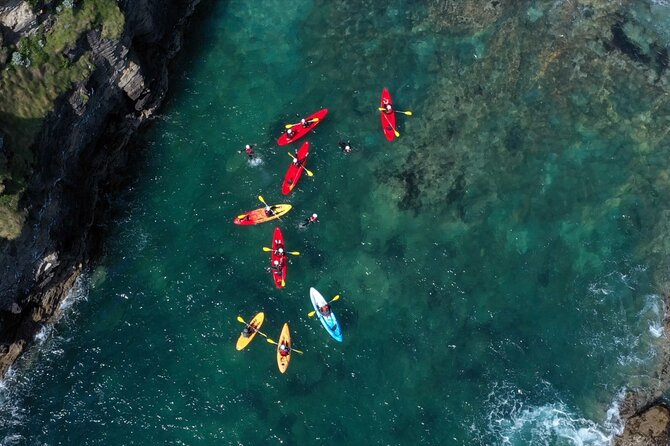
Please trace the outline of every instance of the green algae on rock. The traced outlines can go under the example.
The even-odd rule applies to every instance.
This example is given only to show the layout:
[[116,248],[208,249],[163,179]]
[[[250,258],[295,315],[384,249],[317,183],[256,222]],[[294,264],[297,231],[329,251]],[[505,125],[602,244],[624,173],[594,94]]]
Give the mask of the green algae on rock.
[[[18,236],[22,227],[23,211],[19,203],[19,198],[25,188],[35,160],[31,147],[45,117],[53,110],[55,101],[73,88],[76,83],[83,84],[95,67],[90,55],[90,49],[82,39],[89,31],[99,30],[102,39],[119,39],[124,23],[123,14],[114,0],[82,0],[67,7],[56,6],[54,2],[40,2],[41,9],[35,9],[33,21],[18,32],[11,30],[14,41],[5,41],[13,52],[11,59],[0,71],[0,130],[4,136],[2,149],[5,155],[4,160],[0,159],[0,182],[4,185],[0,195],[0,237],[13,238]],[[18,2],[14,7],[3,12],[8,15],[17,8],[26,9],[26,2]]]

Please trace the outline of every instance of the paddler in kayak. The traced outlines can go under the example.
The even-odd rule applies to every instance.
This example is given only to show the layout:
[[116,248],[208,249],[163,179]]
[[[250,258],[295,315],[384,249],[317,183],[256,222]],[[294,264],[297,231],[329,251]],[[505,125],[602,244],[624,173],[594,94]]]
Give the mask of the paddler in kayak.
[[296,156],[293,157],[293,159],[292,163],[297,167],[299,167],[303,165],[305,161],[304,157],[302,160],[301,160],[297,158],[297,154],[296,152]]
[[295,135],[295,131],[290,128],[286,130],[286,135],[289,140],[293,138]]
[[319,310],[322,316],[327,317],[331,314],[330,305],[326,304],[327,305],[321,306]]
[[274,260],[272,264],[269,268],[269,272],[273,272],[274,274],[281,275],[282,273],[282,262],[281,264],[279,260]]
[[388,99],[384,98],[382,102],[382,108],[385,110],[381,111],[386,114],[390,114],[393,113],[393,109],[391,104],[389,103]]
[[276,215],[275,212],[275,206],[266,206],[264,209],[265,214],[268,218],[269,217]]
[[289,355],[291,350],[289,346],[285,343],[281,343],[279,347],[279,352],[282,357],[285,357]]
[[249,337],[257,331],[256,328],[249,324],[246,324],[245,327],[241,333],[241,335],[247,338]]

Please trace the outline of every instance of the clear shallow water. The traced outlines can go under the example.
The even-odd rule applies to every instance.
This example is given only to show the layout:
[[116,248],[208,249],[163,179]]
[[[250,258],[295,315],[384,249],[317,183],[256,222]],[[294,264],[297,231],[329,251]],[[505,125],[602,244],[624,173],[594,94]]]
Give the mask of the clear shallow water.
[[[146,136],[148,149],[142,177],[128,194],[127,217],[119,221],[101,266],[82,282],[61,323],[41,334],[39,343],[3,384],[0,423],[3,444],[489,444],[604,445],[618,426],[616,406],[624,386],[644,383],[655,362],[663,309],[648,245],[662,235],[653,223],[660,217],[645,182],[661,202],[670,195],[659,179],[669,146],[667,136],[647,137],[632,120],[651,108],[660,115],[668,106],[654,101],[653,90],[635,86],[645,74],[616,72],[592,81],[573,82],[560,70],[582,54],[561,58],[542,47],[568,11],[539,2],[525,4],[514,13],[523,20],[505,23],[518,37],[501,48],[495,23],[475,33],[445,25],[437,7],[406,2],[287,2],[269,1],[208,3],[177,67],[172,95],[161,118]],[[272,202],[284,202],[279,189],[290,158],[273,143],[285,123],[322,107],[332,110],[310,139],[313,145],[308,166],[316,176],[304,178],[289,200],[296,208],[280,222],[288,248],[303,253],[290,264],[287,289],[277,291],[264,270],[273,224],[240,229],[230,222],[236,214],[259,206],[257,194]],[[304,356],[295,355],[285,376],[277,372],[273,347],[258,338],[244,353],[233,348],[241,326],[234,318],[266,311],[265,331],[276,339],[283,322],[290,321],[296,347],[306,350]],[[342,294],[334,309],[344,329],[344,344],[335,344],[315,319],[308,318],[310,285],[327,295]],[[399,108],[413,109],[413,118],[399,117],[400,139],[389,145],[381,134],[376,107],[382,86],[390,87]],[[591,90],[605,88],[625,74],[630,85],[600,101]],[[238,151],[247,142],[255,143],[262,163],[251,167]],[[345,157],[336,145],[340,138],[351,138],[356,152]],[[300,231],[298,222],[317,211],[322,222]],[[510,72],[514,58],[531,51],[537,56]],[[600,68],[584,62],[583,73]],[[613,103],[619,115],[605,116]],[[579,22],[564,33],[581,31]]]

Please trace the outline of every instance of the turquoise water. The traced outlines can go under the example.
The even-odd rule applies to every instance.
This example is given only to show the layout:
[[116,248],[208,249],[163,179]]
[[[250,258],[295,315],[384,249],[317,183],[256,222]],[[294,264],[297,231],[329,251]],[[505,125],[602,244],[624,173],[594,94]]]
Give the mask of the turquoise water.
[[[617,11],[576,9],[572,3],[529,2],[501,12],[452,13],[450,2],[263,1],[206,2],[173,73],[172,92],[161,117],[145,136],[147,148],[139,179],[118,204],[124,216],[116,222],[102,264],[83,279],[65,307],[63,320],[38,336],[38,346],[25,356],[3,385],[0,424],[3,444],[254,444],[605,445],[619,427],[616,408],[625,387],[646,383],[653,371],[661,332],[663,268],[658,248],[664,246],[663,206],[670,194],[665,165],[670,143],[662,116],[669,115],[662,82],[648,82],[649,72],[618,52],[601,49],[592,38]],[[265,271],[274,224],[237,228],[232,217],[259,206],[258,195],[275,204],[288,200],[296,207],[280,221],[288,249],[302,252],[289,266],[287,288],[278,291]],[[332,111],[309,138],[313,146],[308,165],[316,176],[304,178],[289,199],[280,195],[281,179],[291,159],[274,142],[285,124],[324,106]],[[250,318],[258,311],[266,312],[265,332],[276,339],[283,323],[289,321],[297,349],[286,375],[278,374],[274,348],[258,337],[243,353],[233,347],[241,328],[235,316]],[[332,306],[344,329],[344,343],[335,343],[309,313],[309,286],[342,298]],[[382,135],[376,106],[383,86],[390,88],[399,109],[413,109],[413,117],[398,116],[400,138],[389,144]],[[237,152],[247,143],[254,143],[261,162],[253,165]],[[315,211],[321,222],[300,230],[299,223]],[[344,156],[336,143],[350,138],[355,152]]]

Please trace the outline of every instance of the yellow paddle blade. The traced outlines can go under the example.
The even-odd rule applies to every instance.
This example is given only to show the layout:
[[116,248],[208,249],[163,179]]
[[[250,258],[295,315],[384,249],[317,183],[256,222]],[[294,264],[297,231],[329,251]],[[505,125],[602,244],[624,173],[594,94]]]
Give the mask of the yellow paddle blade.
[[305,353],[300,350],[294,349],[296,348],[291,348],[290,350],[300,354],[301,354],[301,355]]
[[331,299],[331,302],[335,302],[335,301],[339,300],[340,296],[339,294],[335,296]]
[[237,316],[237,320],[242,323],[246,324],[246,323],[242,317],[241,316]]
[[266,338],[266,341],[271,344],[277,345],[277,343],[273,340],[270,338]]
[[400,133],[395,129],[393,129],[394,131],[395,136],[398,137],[400,136]]
[[292,153],[288,152],[286,153],[293,159],[295,159],[295,157]]
[[267,204],[264,199],[263,196],[259,195],[258,197],[259,201],[260,201],[265,205],[267,206]]
[[272,251],[272,249],[267,247],[262,247],[263,251],[268,252]]
[[412,112],[410,111],[401,111],[398,113],[402,113],[408,116],[412,116]]
[[288,252],[289,254],[296,255],[296,256],[300,255],[300,252],[296,251],[292,251],[294,252]]
[[379,107],[378,110],[381,111],[385,111],[385,108]]
[[294,126],[299,125],[297,124],[286,124],[285,127],[286,128],[288,129]]
[[248,215],[244,214],[239,215],[238,218],[237,216],[238,220],[240,220],[246,217]]
[[306,172],[308,176],[312,177],[314,176],[313,172],[305,168],[304,169]]
[[316,313],[316,311],[312,311],[308,313],[308,317],[313,317]]
[[281,282],[282,287],[285,287],[285,281],[283,278]]

